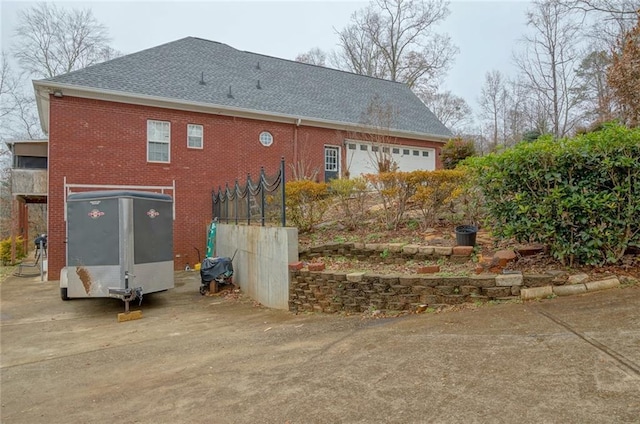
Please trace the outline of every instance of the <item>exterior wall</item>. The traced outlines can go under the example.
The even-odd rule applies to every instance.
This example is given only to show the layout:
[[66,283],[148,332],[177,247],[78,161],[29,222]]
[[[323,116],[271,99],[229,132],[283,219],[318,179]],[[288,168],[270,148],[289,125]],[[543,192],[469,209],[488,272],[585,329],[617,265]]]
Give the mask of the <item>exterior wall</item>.
[[17,169],[15,168],[11,170],[12,180],[11,179],[12,188],[12,193],[15,195],[26,195],[35,196],[39,195],[46,196],[48,187],[47,178],[47,170],[27,169]]
[[48,151],[48,144],[46,141],[42,142],[36,142],[31,141],[27,142],[15,142],[13,152],[13,156],[28,156],[43,157],[47,157]]
[[[188,264],[193,265],[198,261],[197,248],[202,252],[206,241],[207,226],[211,219],[211,190],[228,182],[246,179],[247,172],[256,177],[262,165],[268,173],[276,171],[282,157],[286,158],[288,179],[293,178],[291,165],[304,162],[319,170],[318,179],[323,181],[324,145],[343,145],[345,135],[339,131],[288,124],[101,101],[66,96],[62,98],[50,97],[49,158],[49,271],[52,279],[58,279],[60,269],[65,265],[64,182],[71,184],[124,185],[147,185],[170,186],[175,181],[176,192],[172,194],[175,202],[176,219],[174,223],[174,262],[177,270]],[[171,122],[170,163],[147,163],[147,119]],[[198,124],[204,126],[203,149],[187,149],[187,124]],[[271,147],[264,147],[257,141],[261,131],[268,131],[275,137]],[[403,140],[402,143],[439,148],[439,143]]]
[[253,299],[268,307],[285,310],[289,309],[289,287],[288,264],[298,260],[298,237],[297,228],[246,226],[219,224],[216,237],[217,256],[228,257],[234,257],[233,265],[234,271],[233,282],[245,293]]

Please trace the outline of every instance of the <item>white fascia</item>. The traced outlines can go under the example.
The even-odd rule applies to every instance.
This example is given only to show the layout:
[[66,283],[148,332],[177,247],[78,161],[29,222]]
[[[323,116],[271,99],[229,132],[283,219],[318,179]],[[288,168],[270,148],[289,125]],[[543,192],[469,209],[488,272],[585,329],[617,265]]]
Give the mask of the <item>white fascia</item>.
[[[49,95],[58,90],[65,96],[75,97],[154,107],[235,117],[299,125],[303,124],[308,126],[348,131],[361,132],[365,129],[376,131],[376,127],[366,127],[360,124],[328,120],[268,112],[222,105],[186,101],[155,96],[128,93],[124,92],[63,84],[42,80],[33,81],[41,125],[44,132],[48,135],[49,121]],[[387,135],[404,138],[445,143],[451,137],[391,129],[384,131]]]

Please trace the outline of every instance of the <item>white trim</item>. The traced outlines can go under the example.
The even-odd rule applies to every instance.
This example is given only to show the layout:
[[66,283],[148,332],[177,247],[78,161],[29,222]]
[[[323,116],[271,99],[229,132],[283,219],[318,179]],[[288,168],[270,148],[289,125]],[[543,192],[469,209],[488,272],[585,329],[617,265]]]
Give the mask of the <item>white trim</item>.
[[[185,146],[189,149],[198,149],[202,150],[203,149],[204,141],[204,125],[200,124],[187,123],[187,146]],[[201,131],[200,140],[200,146],[191,146],[189,143],[189,138],[190,136],[189,131],[190,127],[200,127]]]
[[[156,163],[167,164],[171,163],[171,121],[158,120],[149,118],[146,120],[147,124],[147,133],[146,142],[147,150],[146,159],[147,163]],[[151,140],[149,137],[149,124],[152,122],[157,123],[168,124],[168,141],[160,140]],[[167,161],[153,160],[149,160],[149,147],[150,143],[163,144],[167,144]]]
[[[323,151],[323,159],[324,157],[323,169],[325,173],[327,172],[326,165],[327,164],[326,159],[327,147],[332,148],[337,150],[336,156],[336,160],[337,170],[334,172],[337,172],[337,178],[342,178],[342,173],[341,146],[333,145],[329,144],[325,144]],[[332,170],[328,172],[333,172]],[[326,180],[326,174],[325,177]]]
[[[264,147],[268,147],[272,146],[274,141],[274,137],[272,133],[268,131],[262,131],[259,135],[259,140],[260,144]],[[264,140],[263,138],[264,135]]]
[[[250,119],[293,124],[299,126],[303,121],[306,126],[358,132],[374,131],[380,129],[373,126],[365,126],[361,124],[292,115],[260,111],[223,105],[172,99],[156,96],[126,93],[119,91],[99,89],[58,83],[42,80],[33,81],[42,129],[47,135],[49,124],[49,95],[56,89],[61,90],[64,96],[75,97],[170,109],[245,118]],[[445,143],[452,137],[403,130],[391,129],[384,131],[386,135],[403,138],[441,143]],[[46,119],[43,118],[46,111]]]

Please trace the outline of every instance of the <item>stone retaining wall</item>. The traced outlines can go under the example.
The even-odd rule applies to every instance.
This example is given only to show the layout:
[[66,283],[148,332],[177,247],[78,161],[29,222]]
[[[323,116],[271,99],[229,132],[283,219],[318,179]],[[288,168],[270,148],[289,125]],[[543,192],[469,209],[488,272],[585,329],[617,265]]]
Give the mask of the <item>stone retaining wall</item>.
[[300,250],[299,255],[301,261],[307,261],[322,257],[342,256],[348,258],[353,258],[362,261],[369,261],[373,260],[390,264],[394,263],[403,264],[409,260],[414,260],[418,261],[422,260],[437,259],[445,257],[452,259],[460,258],[465,261],[469,259],[473,252],[473,247],[469,246],[457,246],[453,247],[441,246],[427,246],[398,243],[382,243],[378,244],[366,243],[332,243]]
[[313,271],[297,268],[293,263],[290,269],[289,309],[294,312],[307,311],[332,312],[344,311],[349,312],[362,312],[372,308],[385,311],[415,310],[423,305],[434,307],[474,301],[503,300],[519,299],[522,289],[545,286],[551,284],[555,276],[545,274],[535,275],[509,274],[505,275],[483,274],[466,277],[443,277],[428,275],[385,275],[361,272],[351,273],[328,271]]
[[[303,261],[289,264],[289,310],[293,312],[311,311],[322,312],[362,312],[372,309],[386,311],[419,310],[426,306],[433,307],[479,301],[522,299],[526,300],[555,295],[562,296],[615,287],[620,283],[614,275],[607,280],[573,285],[571,279],[558,278],[558,273],[524,274],[515,271],[495,273],[485,272],[470,276],[442,276],[423,274],[405,275],[395,274],[387,275],[374,273],[356,272],[351,273],[324,270],[324,263],[308,262],[306,269]],[[337,243],[308,249],[300,252],[300,260],[313,260],[321,257],[340,256],[366,261],[381,262],[381,252],[386,252],[383,259],[388,263],[404,263],[409,260],[424,260],[447,256],[451,259],[471,260],[472,248],[463,246],[456,247],[422,246],[398,244],[378,244]]]

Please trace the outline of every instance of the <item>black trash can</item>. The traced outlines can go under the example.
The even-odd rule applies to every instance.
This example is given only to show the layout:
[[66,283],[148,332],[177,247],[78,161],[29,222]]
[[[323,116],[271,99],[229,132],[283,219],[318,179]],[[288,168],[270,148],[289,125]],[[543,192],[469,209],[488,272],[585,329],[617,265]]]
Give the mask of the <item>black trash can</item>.
[[457,245],[462,246],[476,246],[476,236],[478,229],[477,227],[470,225],[462,225],[455,228],[456,237],[456,241]]

